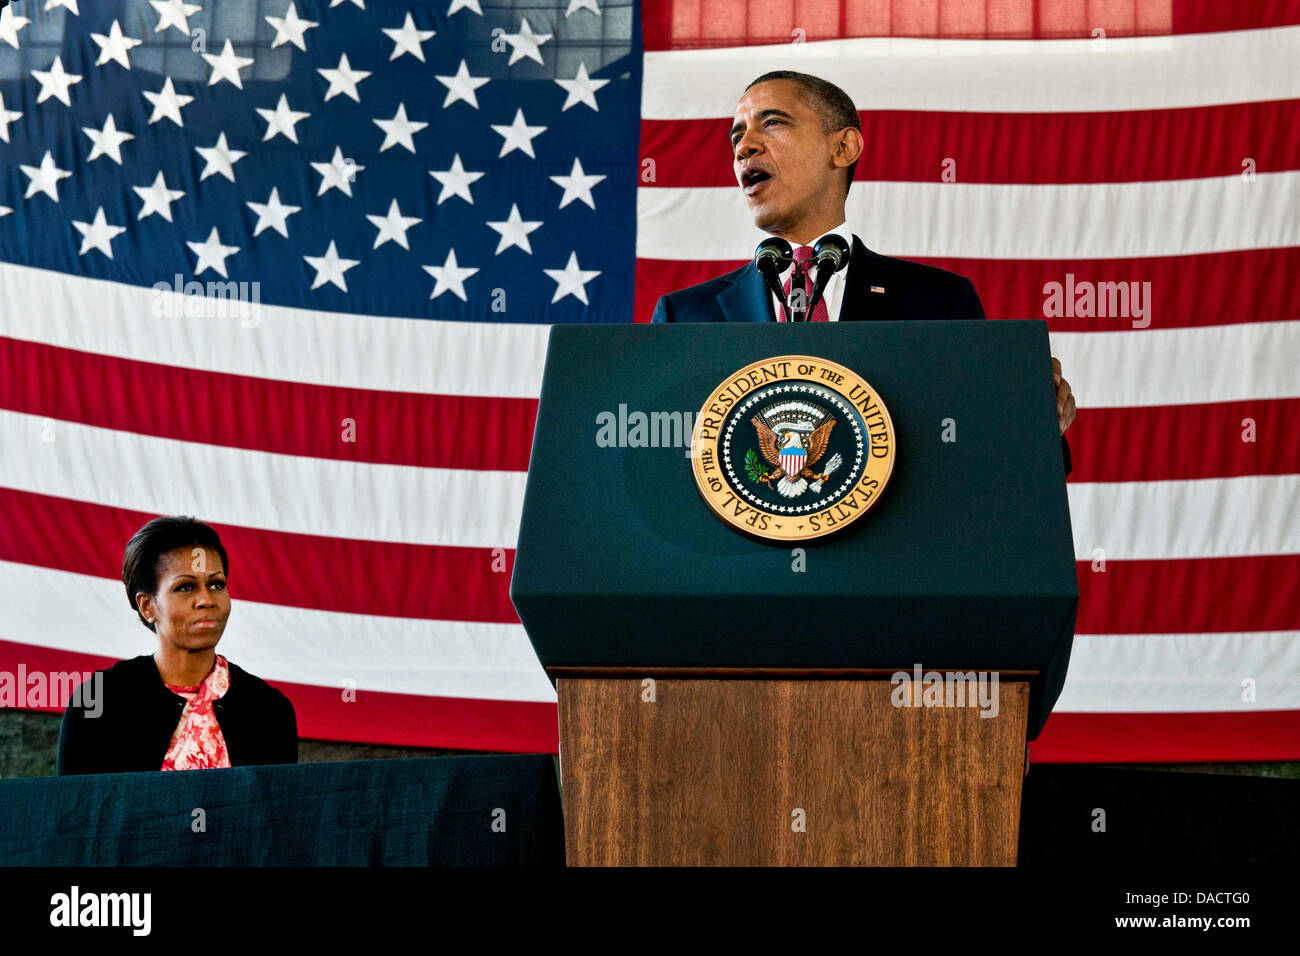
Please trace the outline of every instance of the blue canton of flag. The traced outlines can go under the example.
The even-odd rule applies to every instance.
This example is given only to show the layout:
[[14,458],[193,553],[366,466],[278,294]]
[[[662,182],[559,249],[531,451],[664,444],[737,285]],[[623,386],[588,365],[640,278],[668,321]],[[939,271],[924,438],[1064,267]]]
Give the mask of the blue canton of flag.
[[445,0],[365,5],[365,0],[52,0],[9,4],[0,14],[0,258],[10,262],[152,287],[214,282],[257,283],[261,303],[376,315],[504,322],[610,322],[631,320],[640,85],[639,18],[633,2]]

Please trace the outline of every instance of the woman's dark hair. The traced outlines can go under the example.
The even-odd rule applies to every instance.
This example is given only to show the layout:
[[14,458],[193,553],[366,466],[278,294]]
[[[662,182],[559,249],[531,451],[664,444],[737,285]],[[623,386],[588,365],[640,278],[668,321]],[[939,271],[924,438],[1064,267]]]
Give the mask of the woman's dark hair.
[[[746,87],[746,91],[759,83],[773,80],[784,79],[793,81],[801,87],[805,101],[820,117],[824,133],[831,133],[849,127],[862,131],[856,109],[850,97],[839,87],[819,77],[804,73],[787,70],[768,71],[754,80]],[[849,165],[845,186],[845,192],[847,197],[857,163]]]
[[155,625],[147,621],[140,612],[134,596],[141,592],[153,595],[157,591],[160,558],[164,554],[175,549],[199,547],[216,551],[220,555],[224,570],[229,574],[230,567],[227,553],[214,529],[190,516],[161,516],[148,522],[133,535],[126,545],[122,570],[122,577],[129,602],[144,625],[152,631],[156,630]]

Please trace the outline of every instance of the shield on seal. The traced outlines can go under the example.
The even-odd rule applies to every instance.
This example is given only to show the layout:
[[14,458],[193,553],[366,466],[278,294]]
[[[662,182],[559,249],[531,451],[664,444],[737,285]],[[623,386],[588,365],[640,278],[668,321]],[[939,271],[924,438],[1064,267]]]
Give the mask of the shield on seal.
[[801,448],[791,448],[780,451],[780,463],[783,470],[792,478],[798,475],[803,469],[806,459],[806,451]]

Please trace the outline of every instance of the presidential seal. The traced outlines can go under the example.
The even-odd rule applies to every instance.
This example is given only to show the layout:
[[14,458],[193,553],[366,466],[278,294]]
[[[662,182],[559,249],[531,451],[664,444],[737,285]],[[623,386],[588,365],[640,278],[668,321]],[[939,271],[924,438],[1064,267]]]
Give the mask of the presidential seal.
[[857,374],[839,364],[811,356],[793,355],[768,358],[738,370],[714,390],[700,410],[692,435],[693,471],[702,497],[719,517],[741,531],[774,541],[807,540],[840,530],[862,516],[878,501],[892,473],[897,441],[890,416],[876,391]]

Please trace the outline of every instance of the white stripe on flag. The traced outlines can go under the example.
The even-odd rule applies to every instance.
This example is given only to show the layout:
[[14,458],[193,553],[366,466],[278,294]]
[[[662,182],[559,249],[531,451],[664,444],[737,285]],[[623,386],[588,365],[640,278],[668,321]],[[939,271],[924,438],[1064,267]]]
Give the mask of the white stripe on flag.
[[1071,483],[1067,484],[1076,560],[1092,560],[1100,548],[1107,560],[1150,560],[1300,553],[1300,522],[1297,518],[1300,499],[1300,474],[1284,474],[1211,479],[1122,482]]
[[1060,359],[1066,379],[1070,382],[1079,408],[1126,407],[1216,403],[1245,400],[1300,397],[1300,321],[1290,321],[1112,332],[1054,332],[1050,336],[1052,354]]
[[730,118],[747,82],[770,70],[789,69],[813,73],[846,89],[859,110],[909,110],[1052,113],[1174,108],[1300,98],[1300,26],[1268,29],[1128,38],[1053,40],[1010,40],[867,38],[684,51],[654,51],[645,55],[642,108],[645,119]]
[[[263,679],[341,688],[351,679],[359,690],[496,700],[555,701],[554,692],[521,625],[424,620],[312,610],[234,599],[228,625],[218,649],[230,660]],[[0,562],[0,605],[6,609],[0,625],[0,640],[120,659],[154,651],[158,639],[140,624],[128,605],[122,583],[108,579],[16,563]],[[75,613],[50,614],[51,601],[72,601]]]
[[259,325],[245,329],[238,314],[172,318],[153,315],[156,292],[149,288],[0,262],[4,307],[0,312],[0,335],[115,357],[195,369],[314,384],[432,394],[535,398],[539,392],[549,326],[525,323],[449,321],[391,318],[262,304]]
[[[0,461],[0,486],[152,513],[195,513],[212,522],[336,537],[433,545],[514,547],[526,473],[452,470],[364,464],[281,455],[183,442],[70,423],[56,423],[54,443],[43,442],[40,417],[0,411],[0,446],[10,450]],[[1109,559],[1153,559],[1300,553],[1300,523],[1296,519],[1296,502],[1300,500],[1300,475],[1288,474],[1180,481],[1081,483],[1068,484],[1076,558],[1087,559],[1100,547]],[[302,488],[318,489],[312,496],[295,493]]]
[[430,545],[514,548],[517,538],[526,473],[369,464],[271,453],[167,439],[69,422],[54,422],[53,441],[43,440],[45,418],[0,409],[0,486],[155,514],[196,514],[210,522],[332,537]]
[[[1300,709],[1300,635],[1300,631],[1132,635],[1075,635],[1067,678],[1056,712],[1132,712],[1165,713],[1210,711],[1238,712]],[[1255,682],[1255,702],[1242,701],[1243,683],[1247,678]]]
[[[1171,256],[1300,245],[1300,171],[1259,174],[1250,182],[1240,176],[1098,184],[1000,184],[923,182],[854,182],[846,203],[847,221],[871,232],[859,235],[874,251],[905,258],[948,257],[991,259],[1073,259]],[[668,260],[745,260],[765,234],[756,228],[738,186],[641,188],[637,191],[638,214],[637,257]]]
[[[250,339],[234,320],[183,320],[183,332],[149,316],[147,289],[0,264],[0,288],[20,293],[0,313],[0,335],[133,360],[326,385],[434,393],[536,398],[539,393],[549,327],[373,318],[282,308],[277,322],[268,317]],[[1300,321],[1112,332],[1052,333],[1052,347],[1075,390],[1079,408],[1213,403],[1255,398],[1300,397]],[[94,321],[86,321],[84,308],[55,305],[90,300],[101,304]],[[309,333],[312,323],[339,323],[329,333]],[[39,276],[42,282],[5,283],[20,273]],[[41,306],[41,283],[51,295]]]
[[[352,679],[360,690],[495,700],[554,701],[554,692],[520,626],[419,620],[313,611],[236,599],[220,652],[261,678],[341,688]],[[1250,709],[1300,709],[1300,687],[1293,681],[1271,685],[1266,675],[1300,673],[1300,632],[1239,633],[1076,636],[1068,676],[1057,712],[1183,712],[1248,710],[1240,699],[1242,678],[1256,677],[1258,700]],[[121,659],[150,652],[156,639],[133,618],[119,582],[45,568],[0,562],[0,598],[7,610],[0,640]],[[50,627],[49,595],[77,594],[79,624]]]

